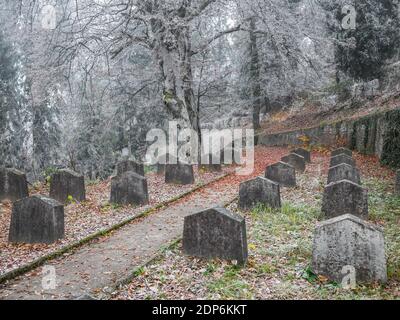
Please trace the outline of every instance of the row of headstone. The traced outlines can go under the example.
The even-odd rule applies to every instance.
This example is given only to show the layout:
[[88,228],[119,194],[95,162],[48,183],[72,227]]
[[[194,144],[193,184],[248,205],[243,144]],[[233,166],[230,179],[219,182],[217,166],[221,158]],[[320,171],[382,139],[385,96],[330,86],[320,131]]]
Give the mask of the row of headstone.
[[[246,234],[246,227],[244,218],[223,208],[213,208],[188,216],[184,220],[183,243],[183,250],[185,254],[192,256],[203,258],[215,258],[231,260],[235,260],[241,264],[246,264],[248,253]],[[306,150],[302,149],[297,149],[282,161],[267,167],[265,177],[258,177],[241,183],[239,189],[239,199],[238,204],[240,209],[249,210],[259,205],[263,205],[270,208],[281,208],[280,186],[291,187],[296,186],[296,170],[305,171],[305,163],[311,161],[310,153]]]
[[[50,197],[40,196],[29,197],[27,180],[25,174],[15,169],[0,169],[0,200],[10,200],[14,202],[13,206],[9,236],[9,241],[15,243],[52,243],[64,237],[64,205],[72,200],[79,201],[85,201],[86,197],[84,176],[68,169],[59,170],[51,176],[50,187]],[[144,165],[127,159],[117,164],[117,175],[112,178],[110,202],[125,205],[145,205],[149,203],[149,197],[147,180],[144,176]],[[186,184],[194,183],[193,167],[189,165],[179,164],[175,165],[168,165],[165,174],[167,183]]]
[[[64,220],[64,205],[72,199],[79,201],[85,201],[86,197],[84,177],[73,171],[68,169],[59,170],[51,176],[50,187],[50,197],[39,195],[29,197],[25,174],[13,169],[1,169],[2,199],[8,199],[13,201],[12,213],[11,217],[9,233],[9,241],[12,243],[28,243],[32,244],[39,243],[51,244],[64,238],[65,229]],[[10,184],[15,187],[10,188]],[[13,190],[10,195],[9,190]],[[3,193],[4,190],[9,191]],[[20,191],[16,192],[17,188]]]
[[325,220],[317,225],[314,236],[312,259],[312,269],[314,273],[346,286],[352,281],[359,284],[380,282],[384,284],[387,280],[387,271],[385,253],[384,237],[381,229],[367,222],[368,216],[368,192],[361,185],[360,173],[352,156],[352,151],[345,148],[340,148],[332,152],[328,177],[328,184],[324,191],[322,210]]
[[368,219],[368,191],[361,186],[361,180],[359,171],[353,158],[351,150],[344,148],[340,148],[332,152],[328,174],[328,183],[324,190],[322,208],[322,212],[325,219],[334,218],[346,214],[351,214],[363,219]]

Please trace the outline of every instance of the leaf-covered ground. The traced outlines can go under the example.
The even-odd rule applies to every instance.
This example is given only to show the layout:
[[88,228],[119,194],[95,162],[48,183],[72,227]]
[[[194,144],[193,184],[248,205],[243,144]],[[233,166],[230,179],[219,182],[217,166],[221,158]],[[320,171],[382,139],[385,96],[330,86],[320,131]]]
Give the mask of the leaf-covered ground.
[[165,250],[157,261],[138,271],[133,281],[114,295],[113,299],[333,299],[400,299],[400,198],[393,194],[393,172],[381,167],[375,158],[354,155],[363,175],[364,186],[369,188],[370,220],[384,227],[389,280],[386,286],[375,285],[359,287],[354,290],[345,290],[321,277],[314,276],[309,267],[311,257],[313,232],[320,215],[322,192],[325,185],[328,162],[327,153],[315,153],[313,163],[299,179],[299,186],[295,189],[283,189],[282,196],[284,204],[281,210],[270,210],[266,208],[257,208],[250,212],[239,212],[235,202],[228,208],[245,216],[247,227],[249,255],[248,265],[244,268],[240,268],[229,262],[219,261],[208,261],[185,256],[181,250],[181,242],[172,248]]
[[[109,203],[110,189],[111,180],[99,182],[89,182],[86,187],[87,199],[85,202],[77,203],[71,203],[65,207],[65,237],[63,240],[51,245],[8,244],[8,234],[11,216],[11,203],[0,203],[0,275],[31,262],[40,257],[55,251],[80,240],[94,233],[111,227],[150,208],[181,195],[201,184],[210,182],[222,175],[232,170],[232,168],[225,167],[222,173],[201,172],[195,171],[196,184],[187,186],[167,185],[164,182],[164,176],[151,173],[147,174],[150,199],[150,204],[145,206],[135,207],[128,206],[122,207],[115,206]],[[49,186],[45,184],[37,184],[31,188],[30,193],[32,195],[36,194],[49,195]]]

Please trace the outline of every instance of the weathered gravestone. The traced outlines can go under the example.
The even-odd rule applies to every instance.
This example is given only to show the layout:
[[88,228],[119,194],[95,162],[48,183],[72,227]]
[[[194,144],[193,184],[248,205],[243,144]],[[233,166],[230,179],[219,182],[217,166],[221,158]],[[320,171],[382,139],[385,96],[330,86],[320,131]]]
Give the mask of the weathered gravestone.
[[168,163],[165,167],[165,183],[168,184],[187,185],[195,183],[193,166],[189,164],[180,163],[174,164]]
[[132,160],[126,160],[119,162],[117,165],[117,175],[121,175],[126,172],[129,171],[131,171],[141,176],[145,176],[144,165],[140,163],[136,162]]
[[325,277],[340,284],[347,282],[345,278],[350,271],[355,271],[354,277],[357,283],[363,284],[380,282],[384,284],[387,280],[387,271],[385,254],[384,237],[382,230],[362,220],[353,215],[343,215],[323,222],[317,226],[314,236],[312,260],[312,269],[314,273]]
[[0,168],[0,201],[5,200],[15,201],[29,196],[28,191],[28,185],[26,177],[24,173],[15,169],[5,168]]
[[258,177],[254,179],[244,182],[240,184],[239,197],[239,207],[242,209],[250,209],[259,204],[265,205],[271,208],[281,208],[280,185],[263,177]]
[[311,163],[311,152],[303,148],[298,148],[294,150],[291,152],[299,155],[303,157],[304,157],[304,158],[307,163]]
[[351,157],[353,156],[352,151],[346,148],[342,148],[344,147],[340,148],[339,148],[331,152],[331,157],[333,157],[343,154],[349,156],[347,157]]
[[347,164],[351,166],[356,167],[356,164],[355,160],[347,155],[343,154],[339,155],[332,157],[330,163],[330,167],[334,167],[343,163]]
[[282,162],[287,163],[294,167],[297,171],[304,172],[306,168],[306,162],[304,158],[304,157],[294,153],[292,153],[287,156],[283,157],[281,160]]
[[348,180],[360,185],[361,185],[361,181],[360,174],[358,169],[350,165],[342,163],[342,164],[329,168],[328,177],[328,184],[332,183],[333,182],[337,182],[343,180]]
[[112,178],[111,187],[111,193],[110,202],[123,205],[144,205],[149,203],[148,187],[146,178],[135,173],[131,171],[127,171],[121,175]]
[[346,214],[351,214],[363,219],[368,219],[368,191],[359,185],[347,180],[337,181],[326,186],[323,197],[322,212],[324,214],[325,220]]
[[396,175],[395,187],[395,191],[399,196],[400,194],[400,170],[397,170]]
[[185,254],[192,256],[211,259],[216,258],[231,260],[236,260],[240,264],[245,264],[248,257],[246,230],[245,219],[239,215],[230,212],[224,208],[213,208],[185,217],[184,221],[183,242],[183,250]]
[[278,162],[266,168],[265,177],[268,179],[278,183],[280,185],[286,187],[296,187],[296,172],[295,168],[287,163],[282,162]]
[[31,243],[29,244],[40,243],[51,244],[64,237],[64,208],[62,204],[53,199],[42,196],[34,196],[27,198],[25,198],[14,203],[12,213],[9,235],[9,241],[12,243]]
[[66,203],[70,197],[77,201],[85,201],[86,197],[84,176],[81,175],[71,170],[67,169],[63,169],[58,171],[52,175],[51,179],[50,188],[50,197],[62,203]]

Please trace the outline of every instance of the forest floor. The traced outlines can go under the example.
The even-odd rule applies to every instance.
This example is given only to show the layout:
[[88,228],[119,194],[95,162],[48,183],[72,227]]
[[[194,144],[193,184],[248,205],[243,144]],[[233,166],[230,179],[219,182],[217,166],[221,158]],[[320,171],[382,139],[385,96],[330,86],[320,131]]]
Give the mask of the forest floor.
[[[86,201],[78,203],[70,203],[65,208],[65,238],[51,245],[10,244],[8,241],[8,232],[10,224],[11,214],[12,208],[11,203],[0,203],[0,276],[19,267],[23,266],[35,260],[79,241],[90,235],[109,228],[156,206],[178,197],[203,184],[206,184],[232,171],[232,168],[225,167],[222,172],[199,172],[196,167],[195,174],[196,184],[183,186],[171,185],[164,184],[164,176],[153,173],[147,173],[150,202],[148,205],[135,207],[129,206],[117,206],[109,203],[111,183],[111,179],[102,182],[96,181],[87,183],[86,190]],[[49,195],[49,185],[45,183],[39,183],[30,188],[30,195],[38,194],[45,195]]]
[[[253,174],[249,176],[229,175],[174,202],[146,216],[136,219],[123,227],[105,236],[94,240],[90,243],[57,259],[48,261],[46,267],[53,267],[56,275],[57,287],[53,289],[44,288],[42,284],[44,278],[43,269],[38,268],[4,284],[0,285],[0,298],[5,299],[73,299],[88,293],[100,297],[108,294],[120,281],[129,276],[138,268],[144,264],[167,245],[181,236],[183,228],[183,220],[185,216],[214,206],[223,206],[236,198],[240,182],[264,173],[266,166],[275,162],[288,152],[286,148],[257,148],[256,153],[257,162]],[[159,188],[165,188],[162,184]]]
[[[347,291],[321,277],[313,275],[309,267],[311,256],[313,231],[320,218],[322,192],[326,183],[329,157],[329,150],[320,150],[312,153],[313,160],[304,174],[298,174],[298,188],[282,190],[283,207],[280,211],[260,207],[250,212],[241,212],[237,207],[236,199],[240,182],[263,174],[266,166],[277,161],[288,152],[287,148],[256,147],[256,168],[251,176],[230,175],[190,194],[173,203],[93,241],[70,253],[48,262],[46,266],[55,267],[57,285],[56,289],[43,289],[44,276],[40,267],[0,286],[0,299],[74,299],[86,293],[100,299],[295,299],[400,299],[400,198],[393,195],[394,171],[381,167],[376,157],[353,154],[361,171],[364,184],[369,190],[370,220],[384,228],[388,263],[389,283],[385,286],[372,285]],[[182,252],[180,241],[176,242],[182,234],[184,216],[210,207],[228,204],[229,209],[243,215],[246,219],[248,239],[249,262],[243,269],[230,262],[216,260],[210,261],[185,256]]]
[[307,104],[298,111],[294,109],[287,111],[283,111],[273,114],[269,120],[265,121],[261,125],[263,134],[271,134],[310,128],[325,124],[334,123],[345,120],[352,120],[356,119],[380,112],[389,111],[395,109],[400,108],[400,95],[397,95],[385,97],[380,97],[359,105],[339,105],[332,109],[324,111],[312,104]]
[[320,209],[323,189],[326,183],[329,158],[327,154],[314,153],[313,163],[307,167],[307,171],[299,176],[297,189],[282,189],[283,206],[281,210],[272,210],[260,207],[248,212],[238,210],[236,201],[228,207],[246,218],[249,254],[249,261],[246,267],[240,268],[233,263],[222,261],[209,261],[186,256],[182,252],[181,241],[163,252],[159,259],[141,269],[131,283],[113,295],[113,299],[297,299],[303,300],[316,299],[400,299],[400,197],[394,195],[394,176],[391,170],[381,167],[376,158],[354,154],[361,171],[364,185],[369,191],[370,221],[384,227],[389,281],[386,286],[375,285],[367,286],[359,286],[354,290],[344,290],[337,284],[328,282],[325,278],[315,276],[310,269],[313,233],[316,224],[321,218]]

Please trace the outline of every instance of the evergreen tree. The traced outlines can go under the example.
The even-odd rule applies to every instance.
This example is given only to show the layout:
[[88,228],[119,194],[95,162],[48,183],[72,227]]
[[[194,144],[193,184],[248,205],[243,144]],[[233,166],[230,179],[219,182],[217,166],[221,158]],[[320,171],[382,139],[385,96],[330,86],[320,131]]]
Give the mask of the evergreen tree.
[[[356,12],[356,29],[340,30],[338,34],[338,39],[335,52],[335,58],[338,70],[342,72],[353,79],[360,81],[369,81],[375,79],[381,79],[384,75],[384,71],[385,63],[395,55],[398,51],[400,40],[400,35],[399,6],[397,0],[383,0],[379,1],[371,0],[361,0],[353,2]],[[343,17],[341,4],[337,9],[337,18],[340,26]]]

